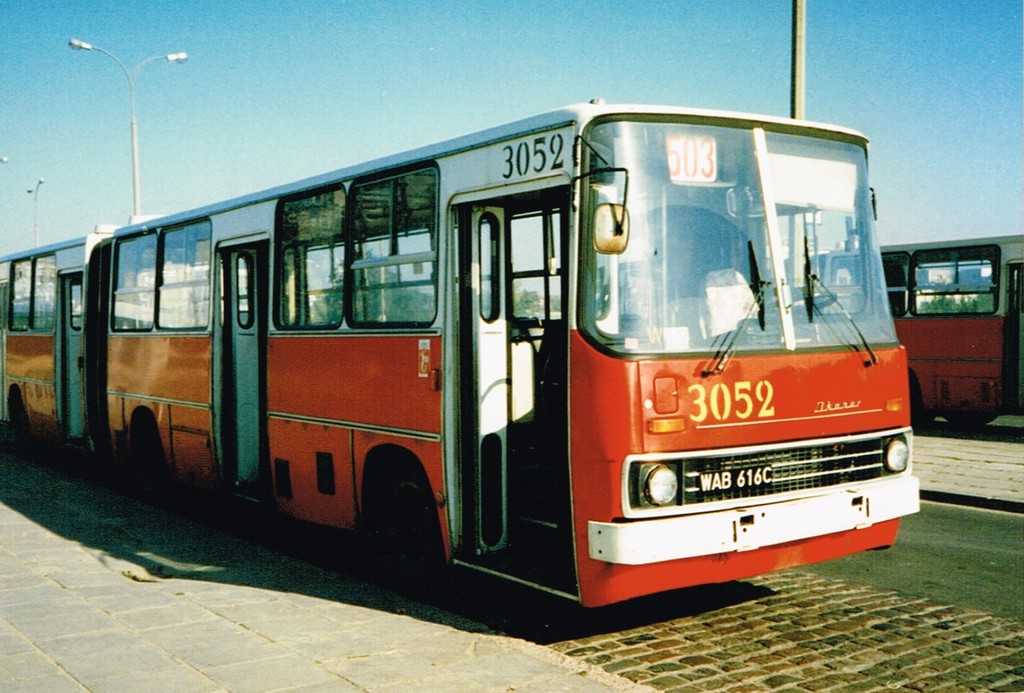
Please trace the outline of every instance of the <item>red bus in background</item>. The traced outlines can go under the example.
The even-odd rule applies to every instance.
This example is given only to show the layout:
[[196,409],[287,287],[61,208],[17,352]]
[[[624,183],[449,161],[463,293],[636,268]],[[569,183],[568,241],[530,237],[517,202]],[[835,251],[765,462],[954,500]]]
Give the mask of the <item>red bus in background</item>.
[[[895,336],[873,224],[865,138],[845,128],[768,117],[661,107],[584,104],[219,204],[120,228],[85,257],[82,347],[87,444],[148,485],[172,480],[257,500],[303,521],[365,532],[380,564],[398,581],[423,581],[447,563],[505,578],[593,606],[702,583],[726,581],[893,544],[901,516],[917,511],[905,354]],[[13,412],[21,395],[27,434],[52,439],[64,424],[26,384],[51,378],[25,369],[21,332],[50,340],[35,351],[62,348],[51,325],[24,321],[26,259],[8,258],[13,295],[7,329],[7,400]],[[24,255],[41,267],[50,262],[42,251]]]
[[940,415],[953,424],[968,426],[986,424],[1001,415],[1024,412],[1024,372],[1021,346],[1024,341],[1024,279],[1024,236],[1019,235],[884,246],[882,250],[891,308],[900,340],[907,350],[910,370],[912,411],[915,421],[925,423]]

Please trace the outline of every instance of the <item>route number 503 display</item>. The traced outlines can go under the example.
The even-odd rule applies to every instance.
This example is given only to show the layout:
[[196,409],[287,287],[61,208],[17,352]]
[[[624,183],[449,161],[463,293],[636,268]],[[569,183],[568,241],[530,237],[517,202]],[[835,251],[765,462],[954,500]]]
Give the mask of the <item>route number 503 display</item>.
[[773,400],[774,396],[774,387],[769,380],[760,380],[755,383],[748,381],[736,381],[731,387],[724,383],[717,383],[709,388],[702,384],[691,385],[688,389],[691,399],[692,412],[688,418],[697,423],[702,423],[710,418],[715,421],[724,421],[733,417],[740,420],[752,418],[767,418],[775,415]]

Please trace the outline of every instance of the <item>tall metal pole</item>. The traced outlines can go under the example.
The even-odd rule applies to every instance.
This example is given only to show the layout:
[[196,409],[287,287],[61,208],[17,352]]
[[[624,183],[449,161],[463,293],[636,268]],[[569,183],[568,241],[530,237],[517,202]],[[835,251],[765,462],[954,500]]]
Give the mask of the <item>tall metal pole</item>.
[[792,66],[791,89],[791,118],[804,120],[805,114],[804,104],[805,100],[805,26],[806,16],[805,0],[793,0],[792,37]]
[[39,193],[40,185],[44,183],[44,178],[39,178],[34,187],[27,190],[28,193],[34,196],[33,202],[34,204],[34,246],[38,247],[39,245],[38,205]]
[[75,50],[96,51],[108,57],[118,65],[124,74],[128,82],[131,113],[130,129],[131,141],[133,192],[133,217],[141,216],[141,200],[139,176],[137,125],[135,102],[135,80],[143,66],[150,62],[157,60],[165,60],[176,63],[184,63],[188,58],[187,53],[183,52],[151,57],[142,61],[130,72],[124,63],[108,51],[97,46],[72,38],[69,42],[69,46]]

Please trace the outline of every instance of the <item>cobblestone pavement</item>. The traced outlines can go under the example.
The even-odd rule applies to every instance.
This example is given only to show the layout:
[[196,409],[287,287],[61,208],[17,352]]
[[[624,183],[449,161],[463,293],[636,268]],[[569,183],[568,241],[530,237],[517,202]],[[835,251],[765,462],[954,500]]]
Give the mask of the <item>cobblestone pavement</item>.
[[[698,614],[611,633],[557,642],[552,648],[654,689],[683,692],[707,691],[748,692],[772,691],[842,693],[877,691],[1024,691],[1024,622],[846,583],[795,569],[748,580],[751,599]],[[1024,513],[1024,454],[1024,418],[1003,417],[999,435],[960,435],[939,429],[915,437],[915,473],[922,481],[923,497]]]
[[556,643],[552,648],[654,689],[679,692],[722,691],[732,693],[770,691],[802,693],[848,693],[874,691],[1024,691],[1024,624],[1018,621],[901,596],[795,571],[787,571],[748,581],[771,591],[770,595],[710,612],[635,629]]

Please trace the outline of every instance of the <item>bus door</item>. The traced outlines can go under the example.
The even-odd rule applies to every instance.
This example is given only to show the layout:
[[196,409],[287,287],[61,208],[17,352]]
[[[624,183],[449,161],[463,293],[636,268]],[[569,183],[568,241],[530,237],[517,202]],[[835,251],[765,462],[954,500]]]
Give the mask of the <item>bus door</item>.
[[219,318],[216,324],[214,352],[216,363],[214,392],[217,441],[222,478],[225,484],[243,495],[259,496],[264,490],[260,483],[265,480],[262,442],[265,438],[266,408],[265,404],[266,304],[266,269],[267,242],[221,247],[219,251],[220,295],[217,302]]
[[75,440],[83,438],[85,433],[85,401],[83,387],[83,371],[84,367],[82,333],[83,307],[83,277],[81,272],[60,275],[57,347],[56,379],[58,416],[61,435],[64,440]]
[[525,195],[459,207],[461,284],[460,307],[462,394],[462,466],[463,491],[462,560],[535,584],[575,595],[576,590],[570,512],[566,409],[567,336],[563,316],[564,281],[563,261],[567,222],[567,191],[560,189],[550,193]]
[[1024,357],[1024,295],[1024,262],[1011,262],[1007,266],[1008,303],[1007,301],[1005,351],[1004,362],[1007,368],[1004,379],[1007,391],[1004,397],[1005,406],[1010,411],[1019,412],[1024,411],[1024,366],[1021,361]]

